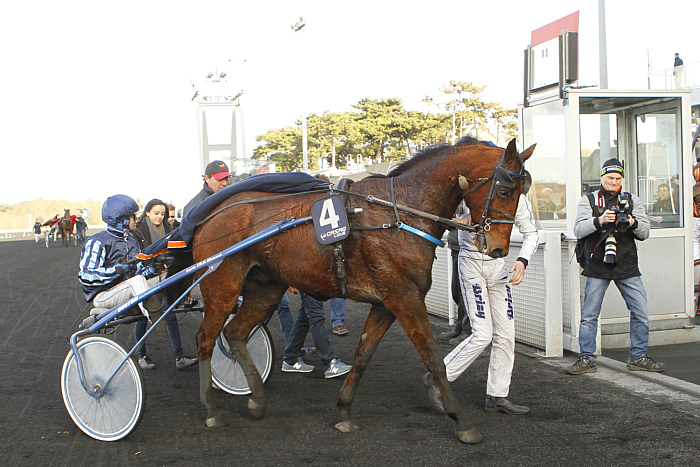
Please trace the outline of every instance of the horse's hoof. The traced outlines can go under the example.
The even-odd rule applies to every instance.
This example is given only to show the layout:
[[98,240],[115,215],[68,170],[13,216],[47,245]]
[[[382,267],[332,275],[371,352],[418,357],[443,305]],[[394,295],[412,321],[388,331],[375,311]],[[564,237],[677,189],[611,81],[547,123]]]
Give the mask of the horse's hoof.
[[260,404],[256,402],[253,398],[248,398],[248,409],[250,413],[254,418],[259,419],[263,418],[266,412],[266,408],[265,404]]
[[206,424],[208,428],[220,428],[226,425],[221,414],[218,415],[212,416],[207,418],[206,420]]
[[469,444],[478,444],[483,442],[483,436],[476,427],[471,428],[471,429],[463,431],[458,431],[456,432],[459,439],[462,443]]
[[346,433],[351,433],[359,431],[359,427],[351,420],[346,420],[348,421],[344,421],[338,422],[335,426],[335,427],[338,431]]

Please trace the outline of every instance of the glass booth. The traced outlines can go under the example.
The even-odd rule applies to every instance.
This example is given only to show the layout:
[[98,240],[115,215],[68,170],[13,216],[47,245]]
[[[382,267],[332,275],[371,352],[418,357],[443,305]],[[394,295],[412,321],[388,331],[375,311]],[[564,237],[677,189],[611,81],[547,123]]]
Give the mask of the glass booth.
[[[556,299],[544,313],[543,329],[561,326],[563,348],[578,352],[577,334],[585,280],[574,257],[575,240],[573,233],[577,205],[582,196],[599,188],[601,164],[613,156],[624,162],[623,190],[640,196],[650,219],[652,230],[649,240],[638,243],[641,270],[648,297],[651,332],[650,345],[659,345],[675,331],[674,342],[700,340],[697,333],[688,333],[695,316],[693,293],[692,168],[695,162],[691,154],[690,91],[622,91],[583,89],[568,89],[563,100],[551,95],[520,109],[521,148],[537,143],[535,153],[525,165],[534,180],[528,196],[533,206],[540,229],[546,233],[558,232],[561,239],[559,261],[552,261],[552,247],[548,253],[552,271],[541,273],[549,295],[555,295]],[[612,283],[604,302],[600,323],[602,347],[624,347],[629,345],[629,314],[619,293]],[[533,301],[524,295],[519,306],[528,308]],[[527,287],[519,293],[516,286],[514,293],[528,294]],[[520,329],[521,340],[528,330]],[[563,313],[553,318],[551,313]],[[551,234],[540,238],[553,238]]]

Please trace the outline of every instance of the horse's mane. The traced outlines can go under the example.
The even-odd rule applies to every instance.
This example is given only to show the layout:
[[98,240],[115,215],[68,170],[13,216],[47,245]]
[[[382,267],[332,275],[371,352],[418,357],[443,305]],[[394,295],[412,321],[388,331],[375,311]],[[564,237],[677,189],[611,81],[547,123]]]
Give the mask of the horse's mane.
[[473,144],[480,144],[492,147],[497,147],[495,144],[489,141],[480,141],[470,136],[466,136],[457,141],[454,146],[446,143],[431,146],[420,152],[410,159],[402,163],[385,175],[379,174],[373,174],[369,177],[394,177],[404,173],[418,165],[443,153],[445,149]]

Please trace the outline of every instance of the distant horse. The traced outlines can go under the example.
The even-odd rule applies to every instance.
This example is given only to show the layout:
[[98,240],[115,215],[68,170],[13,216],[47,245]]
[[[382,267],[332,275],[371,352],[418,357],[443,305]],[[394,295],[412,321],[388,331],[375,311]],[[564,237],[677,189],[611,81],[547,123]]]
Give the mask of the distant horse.
[[[442,356],[433,338],[424,300],[431,286],[431,272],[436,245],[418,235],[394,228],[402,222],[439,240],[446,226],[435,221],[437,217],[451,219],[463,198],[470,208],[473,221],[481,227],[477,243],[480,251],[495,258],[508,254],[511,229],[522,184],[523,163],[532,155],[534,145],[518,155],[513,139],[505,150],[467,137],[454,145],[445,145],[428,150],[402,164],[385,176],[372,176],[355,183],[348,190],[347,208],[361,208],[362,212],[349,217],[351,233],[344,243],[344,256],[339,259],[334,253],[335,245],[321,245],[309,224],[280,233],[226,258],[218,268],[200,282],[206,310],[196,338],[200,363],[200,398],[207,411],[206,422],[211,428],[224,424],[215,402],[211,379],[211,359],[213,347],[240,294],[244,296],[243,304],[223,331],[233,352],[243,369],[252,392],[247,408],[255,418],[262,418],[266,410],[262,380],[246,348],[246,339],[255,326],[273,313],[288,286],[325,298],[344,297],[372,304],[355,355],[354,364],[339,394],[340,421],[335,427],[342,432],[356,431],[358,427],[350,417],[350,408],[360,379],[388,328],[397,319],[416,348],[440,389],[447,413],[457,424],[457,435],[463,443],[478,443],[484,439],[476,427],[466,419],[449,386]],[[245,201],[275,196],[271,193],[243,192],[234,195],[216,207],[216,212],[196,228],[190,253],[177,253],[168,273],[172,275],[188,265],[216,254],[284,218],[309,216],[313,202],[328,195],[317,192],[253,203]],[[344,267],[346,280],[342,282],[335,270],[339,260]],[[388,206],[375,203],[376,199],[391,200]],[[178,286],[168,292],[173,297]]]
[[64,209],[64,216],[58,221],[59,229],[59,233],[62,239],[63,246],[66,247],[70,246],[70,237],[72,233],[73,225],[69,209]]

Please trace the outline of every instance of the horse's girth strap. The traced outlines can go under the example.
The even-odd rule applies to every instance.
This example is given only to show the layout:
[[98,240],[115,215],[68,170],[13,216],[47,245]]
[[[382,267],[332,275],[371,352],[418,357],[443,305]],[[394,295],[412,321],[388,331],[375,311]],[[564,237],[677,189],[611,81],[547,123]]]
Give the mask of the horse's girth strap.
[[347,283],[347,278],[345,270],[345,257],[342,243],[336,243],[334,247],[334,259],[336,266],[337,271],[337,275],[342,293],[344,297],[348,298]]

